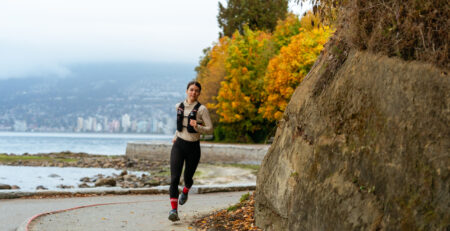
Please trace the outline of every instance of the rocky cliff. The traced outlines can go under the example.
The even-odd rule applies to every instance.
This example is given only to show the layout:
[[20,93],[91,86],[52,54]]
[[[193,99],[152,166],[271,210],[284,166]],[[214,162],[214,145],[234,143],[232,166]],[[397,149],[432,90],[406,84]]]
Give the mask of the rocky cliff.
[[332,76],[326,70],[335,57],[325,51],[302,83],[296,90],[279,125],[274,142],[265,157],[258,175],[256,195],[256,224],[266,230],[445,230],[450,223],[449,206],[450,131],[449,126],[450,83],[448,71],[421,62],[406,62],[402,60],[355,51],[350,52]]

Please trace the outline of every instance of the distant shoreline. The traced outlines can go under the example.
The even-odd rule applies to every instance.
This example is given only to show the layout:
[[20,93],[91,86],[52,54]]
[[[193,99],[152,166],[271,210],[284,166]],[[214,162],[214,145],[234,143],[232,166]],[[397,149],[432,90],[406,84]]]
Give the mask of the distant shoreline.
[[166,139],[170,140],[174,135],[164,134],[130,133],[105,133],[83,132],[29,132],[7,131],[0,131],[0,137],[9,135],[18,136],[36,136],[41,137],[39,136],[46,137],[94,137],[117,138],[134,138],[132,137],[141,138],[155,138]]

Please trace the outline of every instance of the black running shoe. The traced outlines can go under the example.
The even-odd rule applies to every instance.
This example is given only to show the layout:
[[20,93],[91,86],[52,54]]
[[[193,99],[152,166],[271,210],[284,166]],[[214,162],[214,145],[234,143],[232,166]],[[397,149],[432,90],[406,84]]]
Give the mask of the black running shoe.
[[180,206],[181,205],[185,204],[188,198],[188,194],[181,193],[181,194],[178,201],[179,201]]
[[169,217],[167,218],[173,222],[180,220],[178,216],[177,210],[175,209],[171,210],[169,213]]

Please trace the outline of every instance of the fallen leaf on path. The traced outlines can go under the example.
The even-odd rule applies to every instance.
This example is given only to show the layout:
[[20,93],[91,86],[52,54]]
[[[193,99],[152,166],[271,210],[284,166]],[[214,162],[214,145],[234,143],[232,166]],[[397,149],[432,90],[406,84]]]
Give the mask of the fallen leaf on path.
[[261,231],[254,223],[254,193],[246,200],[241,202],[234,206],[239,209],[232,211],[227,211],[227,209],[216,211],[214,211],[210,214],[204,217],[199,218],[191,224],[199,230],[234,230],[257,231]]

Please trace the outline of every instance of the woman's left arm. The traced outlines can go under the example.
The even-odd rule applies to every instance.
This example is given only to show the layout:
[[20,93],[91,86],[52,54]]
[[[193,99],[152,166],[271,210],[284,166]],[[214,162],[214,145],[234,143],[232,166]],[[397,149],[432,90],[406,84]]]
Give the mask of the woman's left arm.
[[202,107],[203,109],[204,110],[199,110],[199,114],[200,114],[202,119],[204,123],[204,125],[197,125],[197,131],[204,134],[212,134],[213,130],[213,127],[212,122],[210,117],[209,112],[206,107]]

